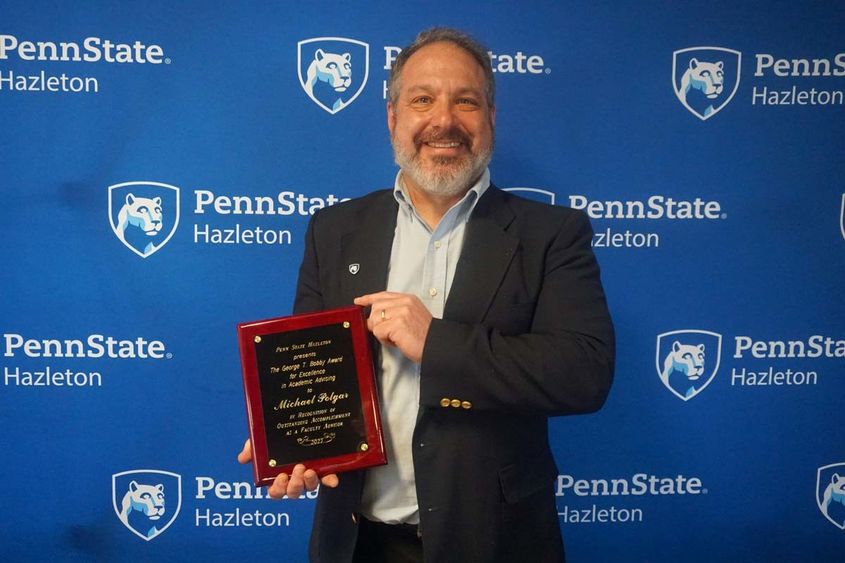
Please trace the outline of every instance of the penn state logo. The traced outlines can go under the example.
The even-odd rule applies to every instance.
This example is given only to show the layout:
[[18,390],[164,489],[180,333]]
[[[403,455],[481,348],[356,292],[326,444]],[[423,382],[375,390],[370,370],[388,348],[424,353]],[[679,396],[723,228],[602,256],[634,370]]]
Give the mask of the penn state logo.
[[109,219],[113,232],[124,245],[140,257],[147,258],[162,248],[174,234],[178,225],[180,212],[179,201],[179,187],[156,182],[135,181],[116,184],[108,187],[108,199]]
[[528,187],[512,187],[510,188],[504,188],[504,191],[514,193],[522,197],[543,203],[554,205],[555,203],[555,193],[544,189]]
[[659,377],[664,386],[680,399],[687,401],[696,396],[708,386],[715,376],[719,368],[721,352],[721,335],[706,330],[677,330],[658,335],[657,340],[656,366]]
[[740,81],[741,61],[741,53],[735,50],[718,47],[693,47],[674,51],[672,77],[674,90],[678,99],[685,108],[701,120],[706,120],[712,117],[727,105],[735,95]]
[[121,472],[112,475],[112,497],[114,510],[121,523],[134,534],[146,541],[154,539],[166,530],[174,521],[178,515],[181,507],[181,476],[173,472],[146,469]]
[[301,85],[308,97],[328,113],[335,114],[347,107],[356,99],[363,90],[368,79],[369,65],[369,44],[360,41],[339,37],[321,37],[298,41],[298,72]]
[[816,496],[817,504],[824,517],[840,529],[845,531],[845,463],[835,463],[818,468],[817,473]]

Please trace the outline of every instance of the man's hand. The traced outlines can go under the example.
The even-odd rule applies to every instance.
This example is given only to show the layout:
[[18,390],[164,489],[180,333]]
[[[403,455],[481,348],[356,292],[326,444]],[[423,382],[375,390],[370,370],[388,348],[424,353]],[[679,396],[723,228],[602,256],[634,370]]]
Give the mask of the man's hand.
[[[306,469],[304,465],[298,464],[294,468],[291,474],[281,473],[276,477],[273,483],[268,489],[268,493],[271,498],[280,499],[286,495],[289,499],[297,499],[306,491],[314,491],[319,483],[330,488],[335,488],[340,483],[336,474],[329,474],[320,479],[315,471],[311,469]],[[243,464],[249,463],[252,459],[251,441],[247,439],[242,450],[238,455],[238,461]]]
[[367,321],[368,328],[381,343],[398,347],[404,356],[416,363],[420,363],[427,334],[433,317],[423,303],[415,295],[383,291],[377,293],[365,295],[354,299],[355,304],[361,306],[371,306],[371,311]]

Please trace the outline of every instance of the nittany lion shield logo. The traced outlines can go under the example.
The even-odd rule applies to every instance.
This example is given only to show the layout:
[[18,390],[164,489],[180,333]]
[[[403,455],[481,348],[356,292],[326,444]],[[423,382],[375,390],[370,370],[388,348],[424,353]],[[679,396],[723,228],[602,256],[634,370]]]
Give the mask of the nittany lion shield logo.
[[741,61],[741,53],[735,50],[718,47],[694,47],[674,51],[672,79],[675,93],[682,104],[694,115],[703,121],[712,117],[727,105],[736,93],[740,81]]
[[112,497],[114,509],[120,521],[133,533],[146,541],[150,541],[162,533],[173,523],[181,508],[181,476],[172,472],[146,469],[121,472],[112,475]]
[[705,389],[714,378],[719,368],[721,351],[721,335],[713,332],[701,330],[677,330],[658,335],[657,341],[656,365],[658,374],[664,386],[680,399],[687,401]]
[[816,496],[817,504],[821,512],[827,519],[841,530],[845,530],[845,463],[835,463],[818,468],[817,473]]
[[298,72],[301,85],[307,95],[320,107],[331,114],[335,114],[351,104],[363,90],[368,78],[369,64],[369,47],[367,43],[342,37],[322,37],[298,41]]
[[112,185],[108,189],[108,199],[109,219],[113,232],[122,243],[139,256],[143,258],[149,257],[164,246],[174,234],[178,225],[180,212],[179,201],[179,188],[171,185],[155,182],[136,181]]
[[552,205],[555,205],[555,193],[544,189],[528,187],[514,187],[510,188],[504,188],[504,191],[507,191],[528,199]]

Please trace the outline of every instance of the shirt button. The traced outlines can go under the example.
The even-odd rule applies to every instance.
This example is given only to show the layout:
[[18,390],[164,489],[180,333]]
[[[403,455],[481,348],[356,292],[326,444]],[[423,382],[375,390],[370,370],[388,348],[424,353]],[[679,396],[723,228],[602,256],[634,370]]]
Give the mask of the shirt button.
[[441,248],[442,244],[441,241],[435,241],[434,243],[434,247],[437,249]]
[[435,297],[437,294],[437,289],[433,287],[429,289],[429,294],[431,297]]

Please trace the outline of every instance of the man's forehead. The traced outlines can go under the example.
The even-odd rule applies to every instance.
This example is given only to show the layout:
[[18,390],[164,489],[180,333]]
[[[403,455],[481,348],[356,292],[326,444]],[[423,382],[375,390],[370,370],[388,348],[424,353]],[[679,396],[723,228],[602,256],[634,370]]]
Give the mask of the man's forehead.
[[402,71],[403,89],[420,88],[432,88],[443,79],[448,79],[453,82],[458,81],[457,87],[466,90],[478,90],[484,88],[485,79],[483,69],[473,56],[462,48],[451,43],[439,42],[421,48],[408,59]]

